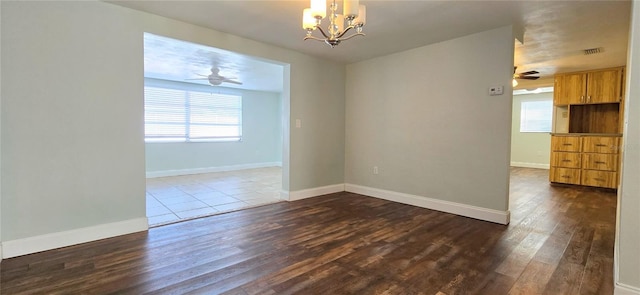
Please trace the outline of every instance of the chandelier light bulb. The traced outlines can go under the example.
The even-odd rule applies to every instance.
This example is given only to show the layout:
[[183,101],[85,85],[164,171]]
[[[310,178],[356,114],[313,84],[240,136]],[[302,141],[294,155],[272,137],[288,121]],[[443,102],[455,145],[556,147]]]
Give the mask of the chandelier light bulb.
[[343,5],[343,13],[345,17],[350,18],[348,17],[354,18],[358,16],[359,10],[359,1],[357,0],[344,0]]
[[311,30],[315,29],[316,24],[316,20],[313,16],[310,8],[306,8],[308,9],[304,9],[303,14],[303,29],[307,30]]
[[326,0],[311,0],[310,2],[310,6],[311,14],[314,18],[318,18],[322,19],[326,17]]
[[364,26],[366,23],[366,9],[365,5],[359,5],[358,14],[358,16],[354,19],[353,23],[356,25]]

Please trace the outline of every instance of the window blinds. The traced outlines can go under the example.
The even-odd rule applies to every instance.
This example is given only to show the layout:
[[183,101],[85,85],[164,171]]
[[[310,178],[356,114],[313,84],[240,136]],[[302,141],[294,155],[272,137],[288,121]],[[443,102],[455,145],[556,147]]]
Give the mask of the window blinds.
[[199,91],[166,88],[154,86],[145,86],[145,142],[178,142],[201,141],[240,141],[242,136],[242,97],[237,95],[208,93]]
[[547,100],[543,101],[523,101],[521,105],[521,113],[520,132],[550,132],[551,130],[552,123],[553,105],[551,100]]

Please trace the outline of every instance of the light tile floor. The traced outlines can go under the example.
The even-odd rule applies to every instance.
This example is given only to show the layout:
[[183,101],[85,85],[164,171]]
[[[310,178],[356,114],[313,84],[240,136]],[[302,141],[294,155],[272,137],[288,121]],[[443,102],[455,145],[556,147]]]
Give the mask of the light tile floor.
[[282,171],[281,167],[262,168],[233,171],[147,179],[146,190],[146,199],[147,215],[150,226],[157,226],[195,218],[248,208],[281,201],[280,194],[282,184],[281,179]]

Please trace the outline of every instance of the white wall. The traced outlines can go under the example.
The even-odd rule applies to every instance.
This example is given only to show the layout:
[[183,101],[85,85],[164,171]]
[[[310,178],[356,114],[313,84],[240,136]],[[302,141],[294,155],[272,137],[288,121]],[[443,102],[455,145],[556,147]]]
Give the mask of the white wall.
[[[429,198],[484,209],[505,213],[508,209],[508,198],[512,93],[511,85],[514,37],[510,26],[501,28],[353,64],[347,65],[346,118],[346,183],[361,187],[378,189],[390,194],[397,193],[408,194],[407,198],[420,202],[419,198]],[[504,95],[488,96],[489,86],[504,86]],[[373,174],[373,166],[379,167],[379,174]]]
[[97,225],[126,221],[137,221],[134,230],[146,229],[145,205],[143,121],[142,87],[142,50],[141,32],[129,28],[135,26],[135,20],[129,17],[119,17],[119,11],[108,8],[103,3],[27,3],[2,1],[2,7],[2,135],[2,236],[4,255],[9,250],[6,242]]
[[145,144],[146,167],[147,177],[188,174],[239,168],[273,166],[281,165],[282,159],[282,106],[280,93],[234,89],[225,91],[242,95],[242,140],[231,142],[167,143],[149,143]]
[[615,258],[616,264],[616,294],[640,294],[640,257],[639,253],[640,245],[640,125],[640,72],[640,5],[639,1],[634,1],[632,11],[632,21],[627,66],[625,108],[625,125],[623,137],[624,141],[623,150],[623,158],[621,187],[618,192],[618,217]]
[[[285,132],[285,137],[290,139],[289,154],[284,156],[288,178],[283,181],[285,190],[299,190],[344,183],[344,66],[266,44],[102,2],[2,2],[2,105],[2,200],[1,225],[4,256],[25,254],[45,249],[100,238],[89,234],[97,231],[112,235],[143,229],[125,222],[145,219],[145,175],[143,129],[143,33],[147,32],[286,63],[285,73],[291,76],[290,88],[283,95],[283,102],[291,117],[303,119],[303,128]],[[7,254],[7,245],[12,245],[13,253]]]
[[519,167],[539,168],[548,169],[550,162],[550,144],[551,138],[549,132],[520,132],[521,108],[522,101],[530,101],[553,100],[553,92],[548,93],[530,94],[514,95],[513,99],[511,137],[511,165]]

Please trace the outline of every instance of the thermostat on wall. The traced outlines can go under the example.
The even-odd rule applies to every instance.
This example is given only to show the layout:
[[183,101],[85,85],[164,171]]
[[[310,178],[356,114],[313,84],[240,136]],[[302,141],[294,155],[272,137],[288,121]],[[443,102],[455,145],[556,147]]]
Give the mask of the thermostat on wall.
[[489,88],[489,93],[491,96],[502,95],[503,93],[503,86],[493,86]]

